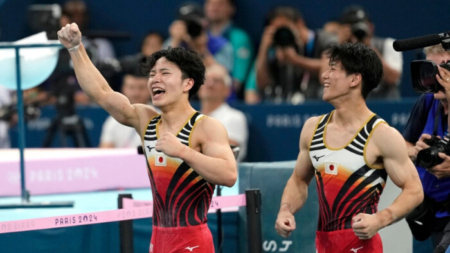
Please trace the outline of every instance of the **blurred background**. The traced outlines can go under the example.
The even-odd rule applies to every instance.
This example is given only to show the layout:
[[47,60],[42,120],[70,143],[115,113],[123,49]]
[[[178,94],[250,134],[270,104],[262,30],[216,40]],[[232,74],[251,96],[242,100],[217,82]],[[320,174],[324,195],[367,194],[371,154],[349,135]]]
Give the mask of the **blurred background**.
[[[334,42],[346,42],[344,25],[353,29],[351,22],[344,21],[348,7],[356,5],[364,11],[360,21],[369,21],[368,36],[395,39],[403,39],[449,31],[450,18],[448,1],[439,0],[433,1],[339,1],[259,1],[253,0],[163,1],[105,1],[0,0],[0,41],[9,43],[47,29],[50,40],[61,25],[76,21],[81,27],[84,37],[83,42],[88,49],[91,58],[114,89],[125,93],[127,87],[132,87],[127,95],[132,102],[151,103],[145,95],[140,97],[139,84],[145,92],[143,77],[138,68],[139,62],[154,51],[174,44],[175,22],[193,14],[199,16],[201,26],[208,31],[209,42],[213,41],[212,37],[225,37],[220,43],[240,46],[240,40],[245,47],[232,49],[234,60],[225,46],[218,50],[208,47],[218,63],[226,67],[233,80],[230,90],[225,90],[225,102],[243,113],[248,126],[245,136],[236,136],[240,143],[248,141],[248,152],[240,161],[277,161],[294,159],[298,151],[297,141],[303,122],[310,116],[323,114],[332,108],[321,100],[320,91],[314,96],[308,96],[307,89],[278,99],[278,87],[267,88],[260,84],[258,57],[263,56],[261,43],[265,28],[275,19],[270,13],[275,7],[288,6],[298,12],[301,22],[298,35],[305,31],[311,37],[312,32],[327,31],[335,37]],[[108,115],[85,96],[77,84],[67,51],[61,50],[58,65],[51,77],[38,87],[24,92],[27,109],[27,147],[63,147],[68,146],[91,147],[113,147],[106,136],[101,138],[101,134],[111,128],[105,121]],[[395,97],[381,96],[368,101],[369,107],[401,132],[414,102],[419,94],[412,90],[409,64],[412,60],[423,59],[422,49],[396,53],[397,76],[392,81],[399,94]],[[9,147],[17,147],[17,118],[14,114],[15,93],[7,90],[0,115],[8,124]],[[192,102],[197,109],[203,108],[203,98],[195,98]],[[223,99],[219,91],[211,90],[206,100],[213,94],[219,100]],[[230,26],[238,28],[235,36],[225,32]],[[182,6],[191,6],[187,14],[182,12]],[[59,11],[48,11],[58,5]],[[279,147],[287,147],[282,152]],[[294,16],[294,25],[298,23]]]

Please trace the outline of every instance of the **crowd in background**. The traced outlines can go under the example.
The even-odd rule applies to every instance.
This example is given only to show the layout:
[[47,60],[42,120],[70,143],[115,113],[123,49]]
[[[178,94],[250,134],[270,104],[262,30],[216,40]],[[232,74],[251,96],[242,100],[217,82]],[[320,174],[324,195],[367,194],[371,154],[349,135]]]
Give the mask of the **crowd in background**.
[[[241,149],[240,161],[244,158],[248,133],[246,118],[243,113],[229,106],[230,102],[236,101],[248,104],[257,104],[262,102],[300,104],[306,101],[320,100],[322,95],[322,84],[321,75],[328,67],[327,48],[334,43],[363,43],[371,47],[382,59],[384,76],[382,81],[368,99],[385,99],[396,100],[400,99],[399,85],[402,72],[402,54],[393,50],[392,46],[393,38],[379,38],[374,34],[375,27],[370,16],[362,6],[345,6],[339,18],[328,22],[321,27],[309,27],[305,21],[300,10],[287,6],[279,6],[266,13],[264,23],[264,30],[258,42],[252,41],[248,33],[233,23],[233,17],[238,11],[235,0],[205,0],[204,6],[190,2],[181,5],[178,9],[177,16],[167,29],[168,38],[156,31],[150,31],[142,36],[140,51],[130,55],[116,55],[113,44],[106,38],[89,32],[89,20],[96,18],[90,16],[86,3],[81,0],[68,0],[61,6],[62,10],[59,22],[60,27],[73,22],[77,23],[84,34],[83,42],[93,62],[114,90],[122,92],[133,103],[151,103],[149,91],[146,87],[146,77],[141,73],[140,64],[154,52],[167,47],[184,47],[198,53],[204,61],[207,71],[205,83],[197,96],[191,98],[199,103],[201,112],[222,121],[228,131],[231,145],[239,145]],[[84,132],[82,122],[75,110],[76,104],[92,104],[91,100],[82,91],[77,83],[76,77],[66,50],[61,50],[58,64],[53,74],[40,86],[24,92],[26,104],[55,105],[59,114],[52,124],[53,128],[62,128],[69,133]],[[139,136],[110,117],[105,121],[100,141],[100,147],[131,147],[139,145]],[[14,98],[9,92],[0,90],[0,104],[10,104]],[[0,129],[4,132],[1,136],[6,136],[0,143],[7,143],[7,125]],[[53,136],[48,135],[46,139],[50,142]],[[14,124],[15,120],[11,119],[8,124]],[[75,124],[67,125],[68,119]],[[84,145],[88,145],[89,140],[85,140]],[[51,146],[48,142],[43,146]],[[84,138],[77,138],[82,142]]]

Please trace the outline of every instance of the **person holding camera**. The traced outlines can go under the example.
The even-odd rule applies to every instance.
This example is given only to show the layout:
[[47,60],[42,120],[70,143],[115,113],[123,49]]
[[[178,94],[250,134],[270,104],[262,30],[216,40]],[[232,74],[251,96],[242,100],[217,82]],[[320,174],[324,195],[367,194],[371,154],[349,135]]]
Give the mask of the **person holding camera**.
[[418,240],[424,240],[431,236],[436,253],[444,252],[450,244],[450,157],[448,142],[448,112],[450,97],[450,51],[446,50],[439,44],[424,48],[427,62],[414,62],[411,69],[414,88],[421,93],[430,92],[435,94],[424,94],[417,100],[413,108],[403,134],[408,148],[408,155],[415,163],[424,189],[425,201],[414,212],[409,215],[407,220],[414,236]]
[[322,54],[330,45],[336,43],[337,40],[334,35],[320,31],[313,31],[307,27],[303,18],[299,11],[291,7],[282,6],[274,9],[268,13],[266,20],[266,24],[259,49],[256,62],[256,83],[259,89],[264,92],[264,97],[275,102],[287,102],[295,104],[301,103],[306,99],[319,99],[321,95],[322,87],[319,81],[319,73],[321,68]]
[[[368,47],[362,44],[345,43],[333,46],[329,52],[329,69],[322,74],[324,81],[323,100],[334,106],[336,110],[324,115],[310,118],[304,123],[299,142],[300,150],[294,170],[284,189],[275,228],[282,237],[288,237],[296,227],[294,215],[304,204],[308,195],[308,185],[315,176],[319,203],[319,221],[316,234],[316,253],[339,252],[378,253],[383,251],[379,230],[400,220],[415,208],[423,199],[422,187],[413,164],[408,158],[407,151],[400,133],[368,108],[365,99],[372,89],[378,85],[382,75],[382,64],[376,53]],[[378,203],[388,176],[402,191],[391,205],[382,210],[378,210]]]
[[163,48],[173,47],[183,47],[194,51],[199,54],[206,66],[210,66],[215,63],[219,63],[227,69],[231,73],[233,66],[233,50],[232,46],[228,40],[221,36],[214,36],[207,32],[207,21],[204,15],[202,7],[200,5],[193,3],[188,3],[181,6],[178,11],[178,18],[173,22],[169,28],[170,37],[163,43]]
[[399,86],[401,77],[403,62],[402,52],[398,52],[393,49],[393,38],[382,38],[374,35],[374,26],[368,13],[360,6],[350,6],[345,8],[341,16],[340,21],[341,24],[338,31],[338,36],[341,43],[363,43],[370,47],[377,53],[381,60],[384,74],[382,80],[376,89],[373,90],[367,99],[400,99],[400,95]]

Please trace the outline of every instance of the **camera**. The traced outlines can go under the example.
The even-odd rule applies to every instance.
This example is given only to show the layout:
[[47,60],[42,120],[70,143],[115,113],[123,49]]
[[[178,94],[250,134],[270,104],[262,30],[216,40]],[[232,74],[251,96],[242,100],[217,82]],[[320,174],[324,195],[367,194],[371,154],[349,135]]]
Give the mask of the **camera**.
[[369,34],[370,29],[369,28],[368,22],[370,22],[370,18],[367,12],[360,6],[350,6],[343,10],[340,20],[341,24],[345,24],[350,25],[352,35],[356,37],[359,42],[362,42]]
[[362,21],[363,22],[358,22],[351,25],[351,29],[352,33],[357,39],[360,42],[367,36],[369,32],[369,28],[366,22]]
[[[11,104],[11,105],[4,107],[0,108],[0,121],[7,121],[7,122],[11,121],[14,115],[18,113],[18,109],[17,104]],[[30,104],[24,106],[24,116],[25,120],[33,120],[39,117],[41,113],[41,111],[37,104]]]
[[178,18],[183,21],[185,22],[187,31],[191,38],[195,39],[201,35],[203,31],[203,22],[204,16],[202,7],[198,4],[193,2],[188,2],[179,7],[178,12]]
[[28,19],[29,25],[32,31],[37,32],[46,31],[48,39],[57,40],[57,32],[60,28],[60,24],[59,21],[62,13],[60,5],[56,4],[46,5],[37,4],[33,5],[30,5],[28,9]]
[[[436,74],[440,74],[438,68],[435,62],[427,60],[417,60],[410,63],[411,71],[412,83],[414,90],[420,93],[436,93],[444,89],[439,83],[436,78]],[[450,60],[449,62],[438,65],[450,71]]]
[[186,23],[186,30],[190,37],[194,39],[198,37],[202,34],[203,28],[201,21],[199,18],[191,16],[187,16],[181,19]]
[[293,32],[287,27],[279,27],[274,34],[273,41],[274,46],[285,47],[294,46],[295,48],[296,44],[296,40]]
[[433,136],[429,139],[424,140],[425,143],[431,147],[419,151],[417,155],[417,163],[421,166],[427,169],[431,168],[443,162],[443,159],[439,157],[438,153],[443,153],[450,156],[450,148],[448,144],[448,135],[442,139],[435,136]]

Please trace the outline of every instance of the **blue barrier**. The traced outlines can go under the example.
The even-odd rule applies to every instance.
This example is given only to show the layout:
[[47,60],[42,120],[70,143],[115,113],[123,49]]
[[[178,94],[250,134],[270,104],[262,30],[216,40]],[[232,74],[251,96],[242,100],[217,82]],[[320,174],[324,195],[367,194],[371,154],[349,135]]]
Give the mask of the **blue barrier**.
[[[249,125],[249,138],[248,153],[246,161],[250,162],[261,161],[279,161],[292,160],[296,158],[299,150],[298,143],[301,129],[304,123],[309,117],[326,113],[333,109],[331,105],[323,102],[310,102],[298,106],[282,104],[283,105],[263,104],[252,106],[237,103],[232,106],[241,110],[246,114]],[[410,99],[397,102],[368,102],[369,108],[383,118],[392,126],[401,131],[402,131],[408,119],[410,111],[415,101]],[[54,107],[47,106],[42,108],[41,116],[38,119],[27,122],[26,143],[26,147],[41,147],[45,137],[47,130],[56,114]],[[106,111],[96,106],[77,106],[77,112],[84,120],[91,143],[94,147],[98,146],[102,125],[108,115]],[[17,128],[13,128],[10,132],[13,146],[17,147]],[[56,136],[52,146],[58,147],[59,143],[58,136]],[[198,108],[198,104],[194,104],[194,107]]]

